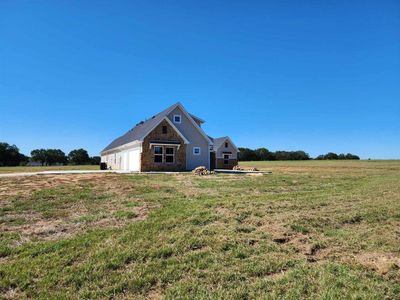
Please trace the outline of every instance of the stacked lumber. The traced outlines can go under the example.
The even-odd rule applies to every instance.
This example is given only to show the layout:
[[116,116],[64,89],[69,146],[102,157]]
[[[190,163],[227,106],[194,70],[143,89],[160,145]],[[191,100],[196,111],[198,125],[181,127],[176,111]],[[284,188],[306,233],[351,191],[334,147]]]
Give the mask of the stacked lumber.
[[258,171],[260,170],[254,167],[247,170],[250,171]]
[[233,170],[245,170],[239,166],[240,165],[235,165],[233,168]]
[[233,170],[244,171],[259,171],[258,169],[254,167],[252,168],[247,169],[243,168],[238,165],[237,165],[233,167]]
[[204,166],[200,166],[196,168],[191,172],[195,175],[201,175],[199,176],[205,175],[209,175],[210,173],[210,171]]

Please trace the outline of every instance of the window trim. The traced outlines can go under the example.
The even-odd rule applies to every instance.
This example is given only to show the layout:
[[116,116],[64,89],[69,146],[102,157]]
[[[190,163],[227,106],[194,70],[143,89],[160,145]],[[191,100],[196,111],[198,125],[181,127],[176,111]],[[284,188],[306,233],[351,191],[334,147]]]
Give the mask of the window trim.
[[[154,155],[153,160],[154,163],[159,164],[161,163],[161,165],[164,161],[164,154],[163,147],[161,146],[154,146],[153,155]],[[155,150],[157,148],[161,148],[161,154],[157,153],[156,155]],[[155,158],[158,157],[161,156],[161,162],[157,162],[156,163]]]
[[[173,122],[177,124],[181,124],[182,122],[182,116],[180,114],[177,114],[173,115]],[[174,118],[179,117],[179,121],[175,121],[177,120]]]
[[[223,157],[223,161],[224,165],[228,165],[229,164],[230,154],[224,154]],[[229,158],[224,158],[227,157]]]
[[[165,147],[165,163],[168,164],[174,164],[175,162],[175,148],[173,147]],[[167,154],[167,149],[169,148],[173,150],[173,153],[171,154]],[[167,162],[167,157],[172,157],[172,162]]]
[[[200,154],[201,156],[201,147],[196,146],[194,147],[193,148],[193,155],[199,156]],[[197,153],[196,153],[195,149],[196,151],[198,148],[199,152]]]

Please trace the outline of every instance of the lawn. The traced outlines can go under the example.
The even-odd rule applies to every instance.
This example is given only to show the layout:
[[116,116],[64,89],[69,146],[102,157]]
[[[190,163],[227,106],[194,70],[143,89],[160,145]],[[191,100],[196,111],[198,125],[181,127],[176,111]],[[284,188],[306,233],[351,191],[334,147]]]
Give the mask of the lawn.
[[400,161],[338,161],[307,162],[248,162],[241,164],[274,171],[268,175],[214,175],[199,177],[189,174],[91,174],[0,178],[0,290],[3,298],[86,299],[104,298],[229,299],[252,299],[256,298],[283,299],[398,299],[400,294]]
[[99,166],[97,165],[68,165],[64,166],[28,166],[6,167],[0,167],[0,175],[1,173],[34,172],[48,171],[65,170],[99,170]]

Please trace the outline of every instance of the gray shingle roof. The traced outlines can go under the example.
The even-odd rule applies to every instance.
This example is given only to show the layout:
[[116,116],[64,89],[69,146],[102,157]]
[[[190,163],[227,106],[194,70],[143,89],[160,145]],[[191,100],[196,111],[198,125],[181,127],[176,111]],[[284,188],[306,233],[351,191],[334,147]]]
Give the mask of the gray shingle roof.
[[190,113],[188,114],[195,120],[199,121],[200,123],[204,123],[206,122],[202,119]]
[[100,152],[104,152],[106,151],[123,145],[132,142],[136,140],[141,140],[147,135],[150,130],[164,119],[167,115],[178,103],[176,103],[149,119],[141,122],[127,132],[123,135],[117,138],[113,141],[105,148]]
[[225,141],[228,137],[226,135],[225,137],[213,138],[210,137],[210,138],[214,145],[213,148],[215,150],[219,148]]

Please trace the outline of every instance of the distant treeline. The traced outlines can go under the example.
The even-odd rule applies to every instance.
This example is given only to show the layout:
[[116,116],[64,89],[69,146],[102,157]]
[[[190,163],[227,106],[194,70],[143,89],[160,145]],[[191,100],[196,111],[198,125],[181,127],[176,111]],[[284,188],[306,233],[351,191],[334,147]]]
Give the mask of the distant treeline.
[[[301,150],[297,151],[278,151],[272,152],[265,148],[252,149],[246,148],[239,148],[238,159],[240,161],[264,161],[287,160],[308,160],[312,159],[309,154]],[[338,154],[330,152],[324,155],[320,155],[314,159],[319,160],[358,160],[360,159],[357,155],[349,154]]]
[[91,164],[96,165],[100,164],[100,157],[96,156],[90,157],[87,151],[81,148],[73,150],[67,155],[60,149],[36,149],[31,151],[31,158],[25,155],[20,153],[18,147],[14,145],[10,145],[4,142],[0,142],[0,166],[24,166],[24,165],[37,163],[41,165],[63,165],[67,164],[76,165]]
[[324,155],[320,155],[315,158],[317,160],[358,160],[361,158],[358,156],[350,153],[344,154],[338,154],[331,152],[328,153]]

